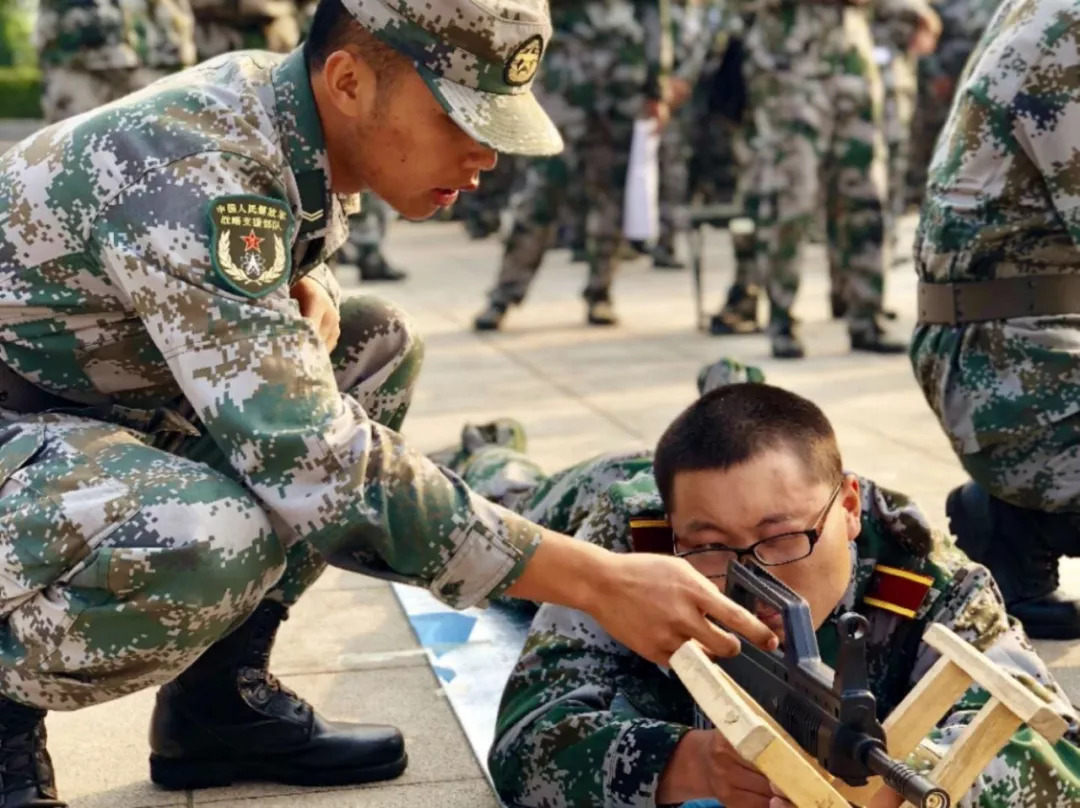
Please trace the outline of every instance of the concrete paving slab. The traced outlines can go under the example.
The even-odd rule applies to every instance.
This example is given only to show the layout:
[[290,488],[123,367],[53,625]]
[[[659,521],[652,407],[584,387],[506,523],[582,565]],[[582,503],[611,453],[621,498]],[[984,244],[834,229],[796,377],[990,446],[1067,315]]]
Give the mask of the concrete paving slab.
[[279,675],[289,675],[424,666],[428,663],[422,650],[417,648],[410,628],[390,587],[382,585],[368,588],[310,591],[292,608],[289,619],[281,628],[272,659],[273,670]]
[[[425,666],[381,670],[312,675],[281,676],[282,681],[312,702],[326,717],[335,720],[369,723],[388,723],[400,727],[405,735],[410,762],[405,774],[395,782],[395,786],[467,780],[483,776],[483,771],[468,747],[462,732],[444,699],[439,684],[430,669]],[[194,792],[193,804],[197,806],[255,797],[263,798],[307,794],[304,788],[257,783]]]
[[148,728],[155,695],[151,689],[116,701],[69,713],[52,712],[48,716],[49,749],[54,761],[60,795],[70,802],[71,808],[161,808],[188,804],[184,792],[168,792],[155,788],[148,779]]
[[[431,806],[435,808],[495,808],[499,805],[484,779],[476,778],[468,780],[443,782],[430,785],[395,785],[372,789],[315,791],[305,792],[303,796],[303,808],[399,808],[417,806]],[[213,804],[219,808],[294,808],[299,804],[295,795],[276,797],[255,797],[248,799],[234,799]]]

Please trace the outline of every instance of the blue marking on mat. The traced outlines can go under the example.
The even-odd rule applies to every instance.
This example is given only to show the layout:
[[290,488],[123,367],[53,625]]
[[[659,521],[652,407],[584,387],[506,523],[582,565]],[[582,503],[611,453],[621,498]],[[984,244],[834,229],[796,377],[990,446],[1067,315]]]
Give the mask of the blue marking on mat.
[[493,740],[498,706],[507,679],[520,653],[532,615],[500,605],[493,605],[486,609],[471,609],[458,613],[438,601],[428,591],[395,583],[394,592],[422,647],[427,651],[429,663],[468,740],[479,766],[487,774],[487,754]]
[[429,649],[438,657],[468,641],[477,620],[474,616],[451,611],[410,615],[409,620],[422,646]]
[[432,669],[441,680],[446,683],[451,683],[455,679],[457,675],[454,670],[436,665],[432,665]]

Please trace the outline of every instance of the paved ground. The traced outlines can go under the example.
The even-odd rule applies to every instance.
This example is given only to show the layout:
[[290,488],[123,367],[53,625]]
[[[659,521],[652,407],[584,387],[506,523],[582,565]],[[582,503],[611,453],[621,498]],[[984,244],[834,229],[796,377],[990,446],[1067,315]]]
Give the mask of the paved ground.
[[[946,492],[964,477],[913,381],[906,359],[848,355],[843,325],[827,321],[827,288],[816,248],[797,312],[806,320],[811,357],[795,364],[771,361],[764,337],[716,339],[694,334],[689,274],[653,271],[644,261],[626,267],[617,286],[620,328],[601,330],[584,327],[580,292],[584,268],[569,265],[564,251],[551,254],[527,307],[511,314],[505,333],[479,338],[468,329],[496,267],[500,247],[494,241],[472,243],[452,224],[398,225],[393,230],[388,254],[413,273],[408,283],[369,289],[395,300],[412,313],[427,337],[428,362],[406,433],[421,449],[432,450],[454,440],[463,422],[511,414],[526,423],[535,456],[551,470],[601,451],[650,446],[673,416],[695,396],[694,379],[699,366],[726,353],[763,366],[771,380],[819,401],[835,423],[848,467],[913,494],[940,525]],[[495,806],[482,774],[388,586],[333,570],[322,579],[285,625],[273,664],[284,680],[334,718],[395,722],[405,731],[412,761],[407,775],[391,786],[302,794],[307,807],[429,805],[445,808]],[[76,808],[140,808],[154,806],[292,806],[301,798],[294,788],[251,787],[187,794],[156,791],[146,781],[146,723],[154,694],[145,693],[80,713],[50,715],[49,728],[62,792]],[[1080,645],[1045,644],[1042,649],[1076,699],[1080,697]],[[889,302],[903,313],[899,328],[910,332],[915,283],[909,264],[889,274]],[[713,305],[730,278],[726,235],[712,231],[708,243],[712,261],[707,283]],[[1080,565],[1069,568],[1075,585],[1080,586]]]

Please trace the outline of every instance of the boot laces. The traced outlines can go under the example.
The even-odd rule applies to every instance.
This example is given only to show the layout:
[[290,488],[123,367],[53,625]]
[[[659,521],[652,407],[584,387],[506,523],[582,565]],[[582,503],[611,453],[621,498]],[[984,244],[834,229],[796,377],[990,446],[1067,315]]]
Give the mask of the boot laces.
[[[276,697],[288,699],[292,704],[295,715],[301,715],[312,707],[294,691],[285,685],[273,674],[269,672],[269,657],[278,626],[277,618],[259,620],[254,626],[246,657],[239,671],[239,680],[260,704],[266,704]],[[283,622],[289,618],[286,611],[279,619]]]

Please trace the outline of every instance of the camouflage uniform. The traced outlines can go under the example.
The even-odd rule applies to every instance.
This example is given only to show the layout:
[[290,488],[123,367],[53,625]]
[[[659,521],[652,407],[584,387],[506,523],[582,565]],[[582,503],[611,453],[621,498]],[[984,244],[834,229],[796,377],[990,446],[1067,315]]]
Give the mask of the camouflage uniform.
[[558,126],[566,142],[566,151],[557,157],[531,161],[525,169],[524,185],[512,202],[514,222],[495,287],[488,293],[492,304],[504,307],[522,302],[548,248],[552,245],[560,214],[574,177],[580,177],[584,186],[588,212],[589,278],[583,295],[588,302],[608,301],[611,283],[617,264],[616,252],[622,240],[623,196],[633,127],[647,100],[661,98],[663,52],[670,48],[669,28],[659,43],[649,41],[647,17],[658,14],[667,19],[668,0],[563,0],[552,3],[552,18],[556,34],[545,57],[537,95]]
[[227,3],[220,0],[190,0],[195,18],[195,40],[200,61],[238,50],[255,49],[286,53],[299,44],[301,33],[301,12],[294,0],[231,0]]
[[180,68],[194,64],[196,57],[193,35],[194,22],[188,0],[139,0],[132,2],[117,0],[41,0],[34,34],[43,76],[42,110],[46,121],[50,123],[87,111],[127,95]]
[[875,44],[875,55],[883,80],[884,99],[883,112],[884,130],[888,153],[888,192],[886,212],[886,235],[891,251],[895,253],[897,220],[903,215],[906,205],[906,179],[910,150],[911,127],[917,90],[916,64],[908,49],[915,30],[911,19],[896,13],[894,8],[885,7],[874,11],[872,27]]
[[[758,251],[768,285],[774,330],[783,331],[792,325],[791,309],[799,283],[801,245],[810,230],[824,188],[831,223],[830,236],[847,287],[849,328],[854,333],[872,331],[882,303],[885,256],[883,250],[883,212],[886,195],[884,142],[881,135],[881,86],[866,18],[861,10],[840,5],[773,2],[758,10],[745,38],[744,72],[749,92],[751,158],[746,185],[748,214],[756,222]],[[897,0],[898,13],[910,16],[914,7]]]
[[[1008,808],[1022,804],[1066,808],[1080,802],[1080,727],[1074,709],[1015,621],[1006,616],[1000,596],[986,569],[968,561],[941,535],[932,531],[918,509],[905,497],[860,478],[863,501],[862,531],[852,548],[852,582],[836,609],[817,634],[824,662],[835,665],[838,648],[837,617],[855,609],[869,620],[868,668],[881,719],[893,709],[936,660],[936,653],[920,639],[931,622],[948,626],[1014,676],[1033,679],[1049,691],[1054,708],[1070,722],[1068,736],[1053,746],[1027,728],[1021,728],[960,803],[960,808]],[[489,766],[498,793],[508,806],[654,806],[658,780],[676,744],[691,727],[709,728],[675,675],[632,654],[584,613],[545,604],[534,618],[523,653],[503,694]],[[463,476],[477,491],[488,492],[537,521],[617,552],[630,552],[630,518],[664,516],[647,453],[602,456],[545,480],[531,461],[503,446],[478,451],[463,467]],[[933,584],[914,620],[864,602],[879,563],[932,577]],[[985,690],[971,688],[908,760],[920,769],[935,765],[989,697]],[[511,498],[506,497],[504,480],[531,480],[535,488],[520,483]]]
[[[931,165],[928,192],[915,244],[919,279],[933,283],[1074,274],[1080,271],[1080,224],[1076,216],[1077,149],[1071,115],[1080,114],[1080,81],[1065,70],[1075,62],[1074,41],[1080,33],[1080,4],[1073,0],[1004,2],[973,55]],[[1025,317],[948,325],[918,325],[909,351],[917,380],[965,468],[988,492],[1014,505],[1041,511],[1077,513],[1080,507],[1080,313],[1055,316]]]
[[[384,303],[361,299],[342,306],[342,340],[331,356],[289,294],[290,285],[309,275],[336,295],[337,287],[324,262],[343,242],[356,200],[329,191],[325,146],[302,52],[283,56],[251,52],[221,57],[91,115],[45,129],[0,157],[0,267],[0,392],[0,498],[4,515],[0,543],[0,692],[24,703],[62,710],[99,702],[169,678],[250,612],[266,592],[288,604],[329,564],[426,587],[453,606],[468,606],[504,590],[522,570],[540,537],[536,526],[470,492],[458,479],[407,448],[398,433],[419,364],[422,345],[402,315]],[[552,148],[553,128],[542,135],[535,124],[500,140],[522,150]],[[484,95],[467,121],[485,138],[487,120]],[[471,67],[503,75],[505,53],[497,65],[474,59]],[[449,59],[434,86],[457,74]],[[384,21],[383,36],[410,34]],[[519,108],[532,100],[523,94],[505,99]]]

